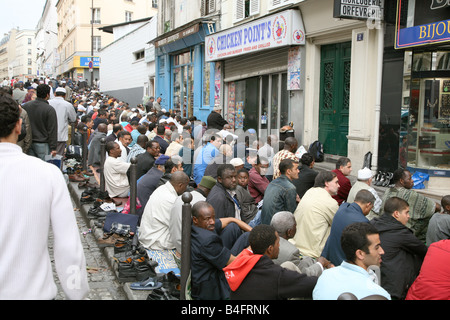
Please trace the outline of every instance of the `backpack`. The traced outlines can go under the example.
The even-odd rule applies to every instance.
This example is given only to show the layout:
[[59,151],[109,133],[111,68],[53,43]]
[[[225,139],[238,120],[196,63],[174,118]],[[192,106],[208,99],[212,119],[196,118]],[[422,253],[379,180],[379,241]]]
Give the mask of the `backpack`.
[[311,144],[309,148],[309,152],[314,158],[315,162],[323,162],[324,160],[323,146],[321,142],[318,140],[317,140]]

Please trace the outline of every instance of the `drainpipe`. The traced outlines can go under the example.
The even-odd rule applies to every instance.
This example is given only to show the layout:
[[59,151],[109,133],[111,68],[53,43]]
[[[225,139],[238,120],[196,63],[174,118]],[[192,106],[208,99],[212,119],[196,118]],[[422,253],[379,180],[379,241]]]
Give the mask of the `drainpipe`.
[[384,43],[384,22],[380,22],[378,29],[377,27],[378,39],[378,50],[377,73],[376,95],[375,110],[375,122],[373,136],[373,145],[372,166],[372,170],[375,174],[378,170],[378,159],[379,137],[380,120],[381,106],[381,95],[382,85],[383,65]]

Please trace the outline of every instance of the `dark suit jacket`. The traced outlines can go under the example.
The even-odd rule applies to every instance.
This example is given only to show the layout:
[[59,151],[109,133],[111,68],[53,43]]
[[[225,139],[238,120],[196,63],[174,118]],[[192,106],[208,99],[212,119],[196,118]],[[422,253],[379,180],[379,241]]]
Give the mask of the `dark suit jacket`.
[[292,180],[292,182],[295,186],[298,194],[301,199],[306,192],[306,191],[314,186],[314,182],[318,172],[312,169],[305,165],[302,165],[302,166],[299,173],[298,179]]
[[155,160],[155,158],[150,154],[147,152],[143,152],[145,153],[139,154],[136,158],[137,161],[136,166],[136,175],[137,179],[138,179],[144,175],[153,167]]
[[207,120],[207,129],[215,129],[222,130],[224,125],[228,123],[222,116],[222,115],[214,111],[212,111],[208,117]]
[[161,154],[165,154],[166,150],[169,145],[167,141],[166,141],[161,137],[157,135],[153,140],[154,141],[158,142],[160,146],[160,152]]
[[235,217],[235,203],[228,192],[226,190],[220,183],[216,183],[216,184],[211,190],[207,197],[206,202],[210,203],[213,207],[215,211],[215,215],[216,219],[224,218],[229,217]]

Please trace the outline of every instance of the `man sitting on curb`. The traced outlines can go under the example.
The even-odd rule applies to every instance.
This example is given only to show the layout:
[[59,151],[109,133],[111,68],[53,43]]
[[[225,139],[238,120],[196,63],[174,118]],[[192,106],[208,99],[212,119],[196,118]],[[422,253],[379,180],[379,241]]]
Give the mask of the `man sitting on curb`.
[[251,250],[245,249],[234,261],[224,268],[224,272],[231,289],[230,300],[278,300],[292,298],[311,298],[314,287],[317,281],[317,277],[304,274],[284,268],[274,263],[272,259],[278,258],[280,242],[278,234],[272,226],[266,225],[258,225],[250,232],[249,239]]

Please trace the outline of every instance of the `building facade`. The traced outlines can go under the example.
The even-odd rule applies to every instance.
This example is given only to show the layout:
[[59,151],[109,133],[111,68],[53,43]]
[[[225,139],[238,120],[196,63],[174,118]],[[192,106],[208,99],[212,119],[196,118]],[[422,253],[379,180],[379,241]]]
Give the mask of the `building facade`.
[[147,42],[156,37],[157,19],[157,15],[146,19],[104,27],[101,31],[113,33],[115,40],[109,45],[101,49],[99,53],[101,62],[100,75],[101,80],[99,89],[103,92],[112,96],[120,100],[126,101],[132,107],[142,103],[151,96],[154,96],[155,78],[155,53],[154,46]]
[[58,0],[56,4],[58,19],[57,25],[58,41],[58,51],[60,62],[57,68],[58,75],[68,77],[76,81],[87,79],[88,85],[95,79],[99,79],[99,69],[101,64],[98,54],[102,47],[109,45],[114,39],[113,35],[108,33],[103,32],[99,29],[105,26],[136,20],[156,15],[157,10],[155,1],[146,0]]
[[179,112],[186,117],[196,116],[199,120],[205,121],[214,105],[214,80],[216,71],[213,64],[205,61],[205,37],[217,27],[219,12],[215,5],[215,1],[201,1],[170,0],[159,3],[158,20],[158,37],[151,42],[155,45],[156,65],[155,77],[156,83],[155,98],[162,97],[161,105],[164,109]]
[[37,25],[35,38],[37,54],[36,58],[37,70],[37,77],[45,77],[56,78],[56,67],[59,62],[57,48],[58,39],[57,34],[57,23],[56,0],[47,0],[44,6],[42,16]]
[[12,29],[9,33],[4,36],[0,43],[0,75],[1,79],[7,78],[10,80],[14,78],[18,81],[25,82],[34,79],[37,73],[36,66],[36,55],[35,34],[35,30],[28,30]]
[[404,0],[397,0],[397,8],[396,25],[393,32],[395,41],[394,46],[404,67],[403,72],[400,77],[402,85],[397,89],[402,96],[399,126],[399,157],[400,165],[407,168],[412,172],[421,172],[429,175],[428,188],[433,189],[439,189],[443,191],[442,195],[447,194],[450,187],[450,22],[450,3],[446,1],[426,0],[422,1]]

